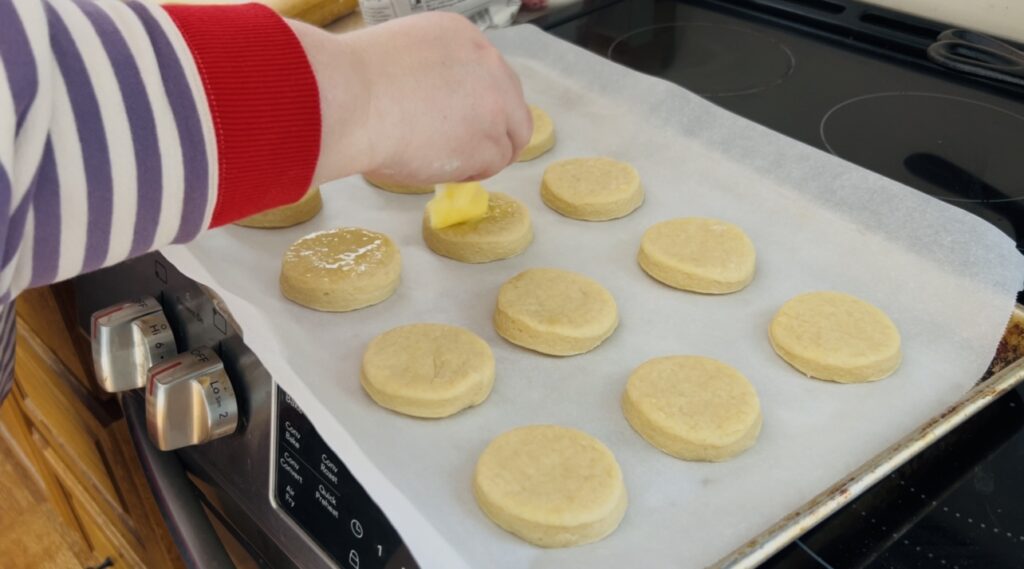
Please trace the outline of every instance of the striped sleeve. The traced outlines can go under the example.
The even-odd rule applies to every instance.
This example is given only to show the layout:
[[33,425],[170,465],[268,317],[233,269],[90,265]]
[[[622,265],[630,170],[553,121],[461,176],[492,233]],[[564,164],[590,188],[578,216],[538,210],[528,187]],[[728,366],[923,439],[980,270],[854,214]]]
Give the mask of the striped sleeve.
[[[310,185],[320,148],[320,107],[316,81],[302,47],[287,23],[267,8],[257,4],[209,7],[156,5],[135,0],[0,0],[0,348],[0,372],[9,372],[13,299],[26,288],[52,283],[174,243],[188,242],[205,230],[299,199]],[[5,373],[0,379],[0,395],[5,392]]]

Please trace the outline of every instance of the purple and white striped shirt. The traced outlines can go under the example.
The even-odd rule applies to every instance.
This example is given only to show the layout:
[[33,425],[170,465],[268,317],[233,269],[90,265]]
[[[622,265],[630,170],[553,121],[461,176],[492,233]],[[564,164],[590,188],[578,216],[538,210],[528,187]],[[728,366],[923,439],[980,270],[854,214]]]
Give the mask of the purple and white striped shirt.
[[[218,109],[211,103],[216,95],[224,100],[225,77],[202,71],[230,57],[234,38],[220,39],[205,30],[226,21],[242,30],[235,35],[256,34],[267,50],[290,52],[289,68],[304,62],[301,78],[312,84],[314,92],[295,92],[295,78],[286,72],[255,68],[240,70],[226,81],[246,89],[256,80],[273,94],[275,75],[296,97],[311,98],[316,106],[315,144],[319,147],[319,105],[305,55],[288,26],[264,7],[234,6],[204,11],[201,7],[166,8],[134,0],[0,0],[0,269],[0,398],[8,393],[12,382],[15,313],[12,300],[27,288],[56,282],[166,245],[194,240],[218,214],[223,224],[249,213],[231,204],[247,197],[218,181],[253,165],[226,162],[227,157],[244,153],[235,116],[252,109]],[[308,186],[316,153],[303,172],[283,188],[246,188],[248,192],[280,191],[280,199],[263,199],[263,205],[279,205],[298,198]]]

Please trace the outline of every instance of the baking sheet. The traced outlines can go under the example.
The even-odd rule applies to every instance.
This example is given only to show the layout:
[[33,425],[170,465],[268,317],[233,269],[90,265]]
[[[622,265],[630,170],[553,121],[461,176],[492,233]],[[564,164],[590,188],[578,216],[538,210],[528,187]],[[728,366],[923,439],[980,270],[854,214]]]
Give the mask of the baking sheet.
[[[245,340],[376,499],[424,567],[632,567],[640,559],[653,566],[698,567],[714,562],[962,396],[986,370],[1024,277],[1024,261],[1009,238],[979,218],[728,113],[674,85],[627,70],[528,26],[490,35],[520,73],[529,99],[551,113],[560,139],[552,152],[532,162],[515,165],[486,183],[489,189],[519,197],[532,211],[537,240],[521,257],[486,265],[465,265],[433,255],[421,242],[420,217],[427,197],[399,196],[373,189],[356,177],[324,185],[324,212],[299,227],[271,231],[231,227],[212,232],[191,244],[163,250],[179,270],[219,291],[244,331]],[[532,423],[555,423],[584,429],[610,446],[623,468],[631,505],[618,531],[599,543],[569,549],[543,550],[520,541],[488,522],[473,500],[470,482],[475,459],[491,438],[510,428]],[[742,370],[758,389],[765,418],[759,444],[739,457],[723,464],[686,463],[658,452],[634,433],[622,416],[618,401],[630,370],[649,358],[673,354],[698,354],[720,359]],[[481,335],[494,349],[499,376],[485,404],[444,420],[416,420],[377,408],[358,386],[360,354],[373,336],[395,326],[425,320],[463,325]],[[840,385],[805,379],[775,356],[766,338],[773,311],[793,295],[815,289],[842,289],[883,307],[902,331],[905,360],[890,379],[868,385]],[[589,354],[568,358],[545,357],[510,345],[495,335],[490,320],[498,286],[519,271],[541,265],[587,273],[604,284],[620,304],[621,326],[605,344]],[[388,233],[403,250],[403,281],[395,296],[378,306],[347,314],[325,314],[299,307],[280,296],[277,281],[281,254],[293,240],[313,231],[352,224]],[[721,297],[688,294],[659,285],[639,270],[634,258],[643,230],[662,219],[689,215],[721,218],[744,226],[758,250],[757,277],[746,290]],[[634,163],[648,194],[641,209],[621,220],[593,224],[560,217],[541,203],[537,187],[544,167],[555,159],[602,154]]]

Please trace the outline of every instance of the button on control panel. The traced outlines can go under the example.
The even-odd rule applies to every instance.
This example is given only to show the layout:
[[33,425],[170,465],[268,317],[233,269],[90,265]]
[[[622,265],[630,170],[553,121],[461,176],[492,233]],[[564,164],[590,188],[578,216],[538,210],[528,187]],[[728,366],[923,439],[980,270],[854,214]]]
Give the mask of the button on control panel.
[[415,569],[419,567],[398,534],[378,507],[335,454],[329,448],[295,402],[281,389],[277,387],[276,452],[274,495],[278,506],[316,542],[341,567],[347,569]]

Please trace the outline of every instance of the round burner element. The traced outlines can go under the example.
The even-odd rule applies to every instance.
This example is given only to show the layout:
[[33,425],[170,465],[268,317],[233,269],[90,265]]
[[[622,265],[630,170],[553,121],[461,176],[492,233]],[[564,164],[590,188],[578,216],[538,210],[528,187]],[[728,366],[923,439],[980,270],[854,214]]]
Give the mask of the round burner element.
[[782,82],[794,69],[795,59],[789,50],[781,43],[763,34],[739,27],[705,23],[680,23],[651,26],[633,31],[614,41],[608,51],[608,58],[637,70],[673,81],[700,95],[710,97],[750,94],[769,88]]
[[1024,199],[1024,179],[1020,175],[1020,165],[1024,155],[1024,117],[985,103],[947,95],[909,92],[871,94],[846,101],[830,110],[820,123],[820,135],[825,145],[833,154],[945,200],[955,202],[1000,203]]

